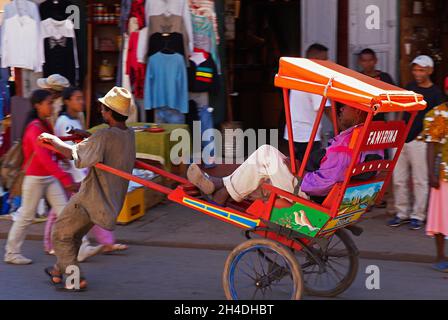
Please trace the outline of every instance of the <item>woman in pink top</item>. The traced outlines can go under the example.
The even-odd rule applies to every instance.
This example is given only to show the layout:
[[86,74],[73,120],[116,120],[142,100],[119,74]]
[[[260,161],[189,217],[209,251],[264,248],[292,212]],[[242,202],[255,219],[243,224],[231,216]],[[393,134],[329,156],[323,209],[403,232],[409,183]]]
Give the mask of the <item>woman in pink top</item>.
[[47,149],[38,145],[37,137],[45,132],[53,133],[53,129],[47,120],[52,114],[53,109],[51,93],[46,90],[37,90],[33,92],[31,99],[32,108],[23,135],[23,149],[24,159],[23,166],[26,170],[22,188],[22,204],[18,212],[18,217],[10,229],[6,246],[6,252],[4,258],[5,262],[12,264],[29,264],[33,261],[25,257],[21,254],[21,248],[26,236],[27,227],[33,222],[34,216],[40,199],[44,197],[48,200],[58,216],[67,203],[66,191],[72,192],[76,190],[76,185],[73,181],[70,174],[66,173],[59,167],[56,155]]

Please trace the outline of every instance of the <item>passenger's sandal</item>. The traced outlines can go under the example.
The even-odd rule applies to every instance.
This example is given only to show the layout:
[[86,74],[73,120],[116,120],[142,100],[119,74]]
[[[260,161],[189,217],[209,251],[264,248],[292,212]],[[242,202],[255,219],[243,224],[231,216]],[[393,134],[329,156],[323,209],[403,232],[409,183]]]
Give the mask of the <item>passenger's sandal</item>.
[[204,172],[200,169],[198,165],[193,163],[189,167],[187,171],[187,177],[190,182],[197,187],[204,193],[208,195],[213,194],[215,190],[215,187],[209,176]]

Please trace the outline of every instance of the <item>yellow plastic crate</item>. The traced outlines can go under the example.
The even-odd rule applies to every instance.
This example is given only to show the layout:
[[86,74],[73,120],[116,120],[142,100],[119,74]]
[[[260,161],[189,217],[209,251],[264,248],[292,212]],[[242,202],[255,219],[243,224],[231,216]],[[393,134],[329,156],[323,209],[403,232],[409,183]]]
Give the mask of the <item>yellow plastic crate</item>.
[[144,188],[138,188],[128,193],[127,193],[122,210],[121,211],[117,218],[117,224],[127,224],[143,216],[145,212]]

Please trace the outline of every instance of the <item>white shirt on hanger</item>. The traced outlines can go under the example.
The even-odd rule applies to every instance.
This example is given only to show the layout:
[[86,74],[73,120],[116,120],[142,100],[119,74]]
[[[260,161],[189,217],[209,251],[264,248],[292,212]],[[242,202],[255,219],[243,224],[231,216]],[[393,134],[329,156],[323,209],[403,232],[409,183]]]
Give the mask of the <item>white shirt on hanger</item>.
[[3,23],[1,31],[1,46],[2,68],[11,67],[15,67],[33,70],[36,72],[41,72],[45,61],[43,44],[41,36],[40,20],[40,16],[37,5],[31,1],[21,0],[10,3],[5,5],[4,11]]
[[42,38],[53,37],[57,39],[64,37],[70,38],[74,38],[75,36],[74,26],[73,21],[69,20],[69,19],[61,21],[52,18],[48,18],[41,22],[42,32]]
[[52,18],[48,18],[41,22],[42,38],[43,39],[50,37],[57,39],[61,39],[62,37],[69,38],[73,38],[73,48],[75,63],[75,67],[79,69],[78,52],[77,45],[73,21],[69,19],[61,21]]

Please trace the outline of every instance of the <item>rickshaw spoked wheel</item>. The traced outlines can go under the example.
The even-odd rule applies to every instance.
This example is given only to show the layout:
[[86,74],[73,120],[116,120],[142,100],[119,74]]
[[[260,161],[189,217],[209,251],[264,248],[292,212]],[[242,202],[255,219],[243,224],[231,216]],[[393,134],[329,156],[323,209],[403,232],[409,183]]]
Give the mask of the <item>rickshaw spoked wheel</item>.
[[300,266],[293,253],[289,249],[277,242],[267,239],[252,239],[242,243],[233,250],[229,255],[226,261],[223,274],[223,286],[227,300],[278,300],[276,299],[285,300],[289,299],[296,300],[301,299],[303,291],[303,280]]
[[[301,266],[304,280],[305,293],[313,296],[324,297],[335,297],[348,289],[355,279],[358,271],[359,260],[358,259],[358,251],[348,232],[343,229],[338,229],[324,248],[315,242],[307,244],[307,249],[311,251],[312,255],[306,250],[294,251],[295,255]],[[316,260],[316,256],[320,260],[320,264]]]

